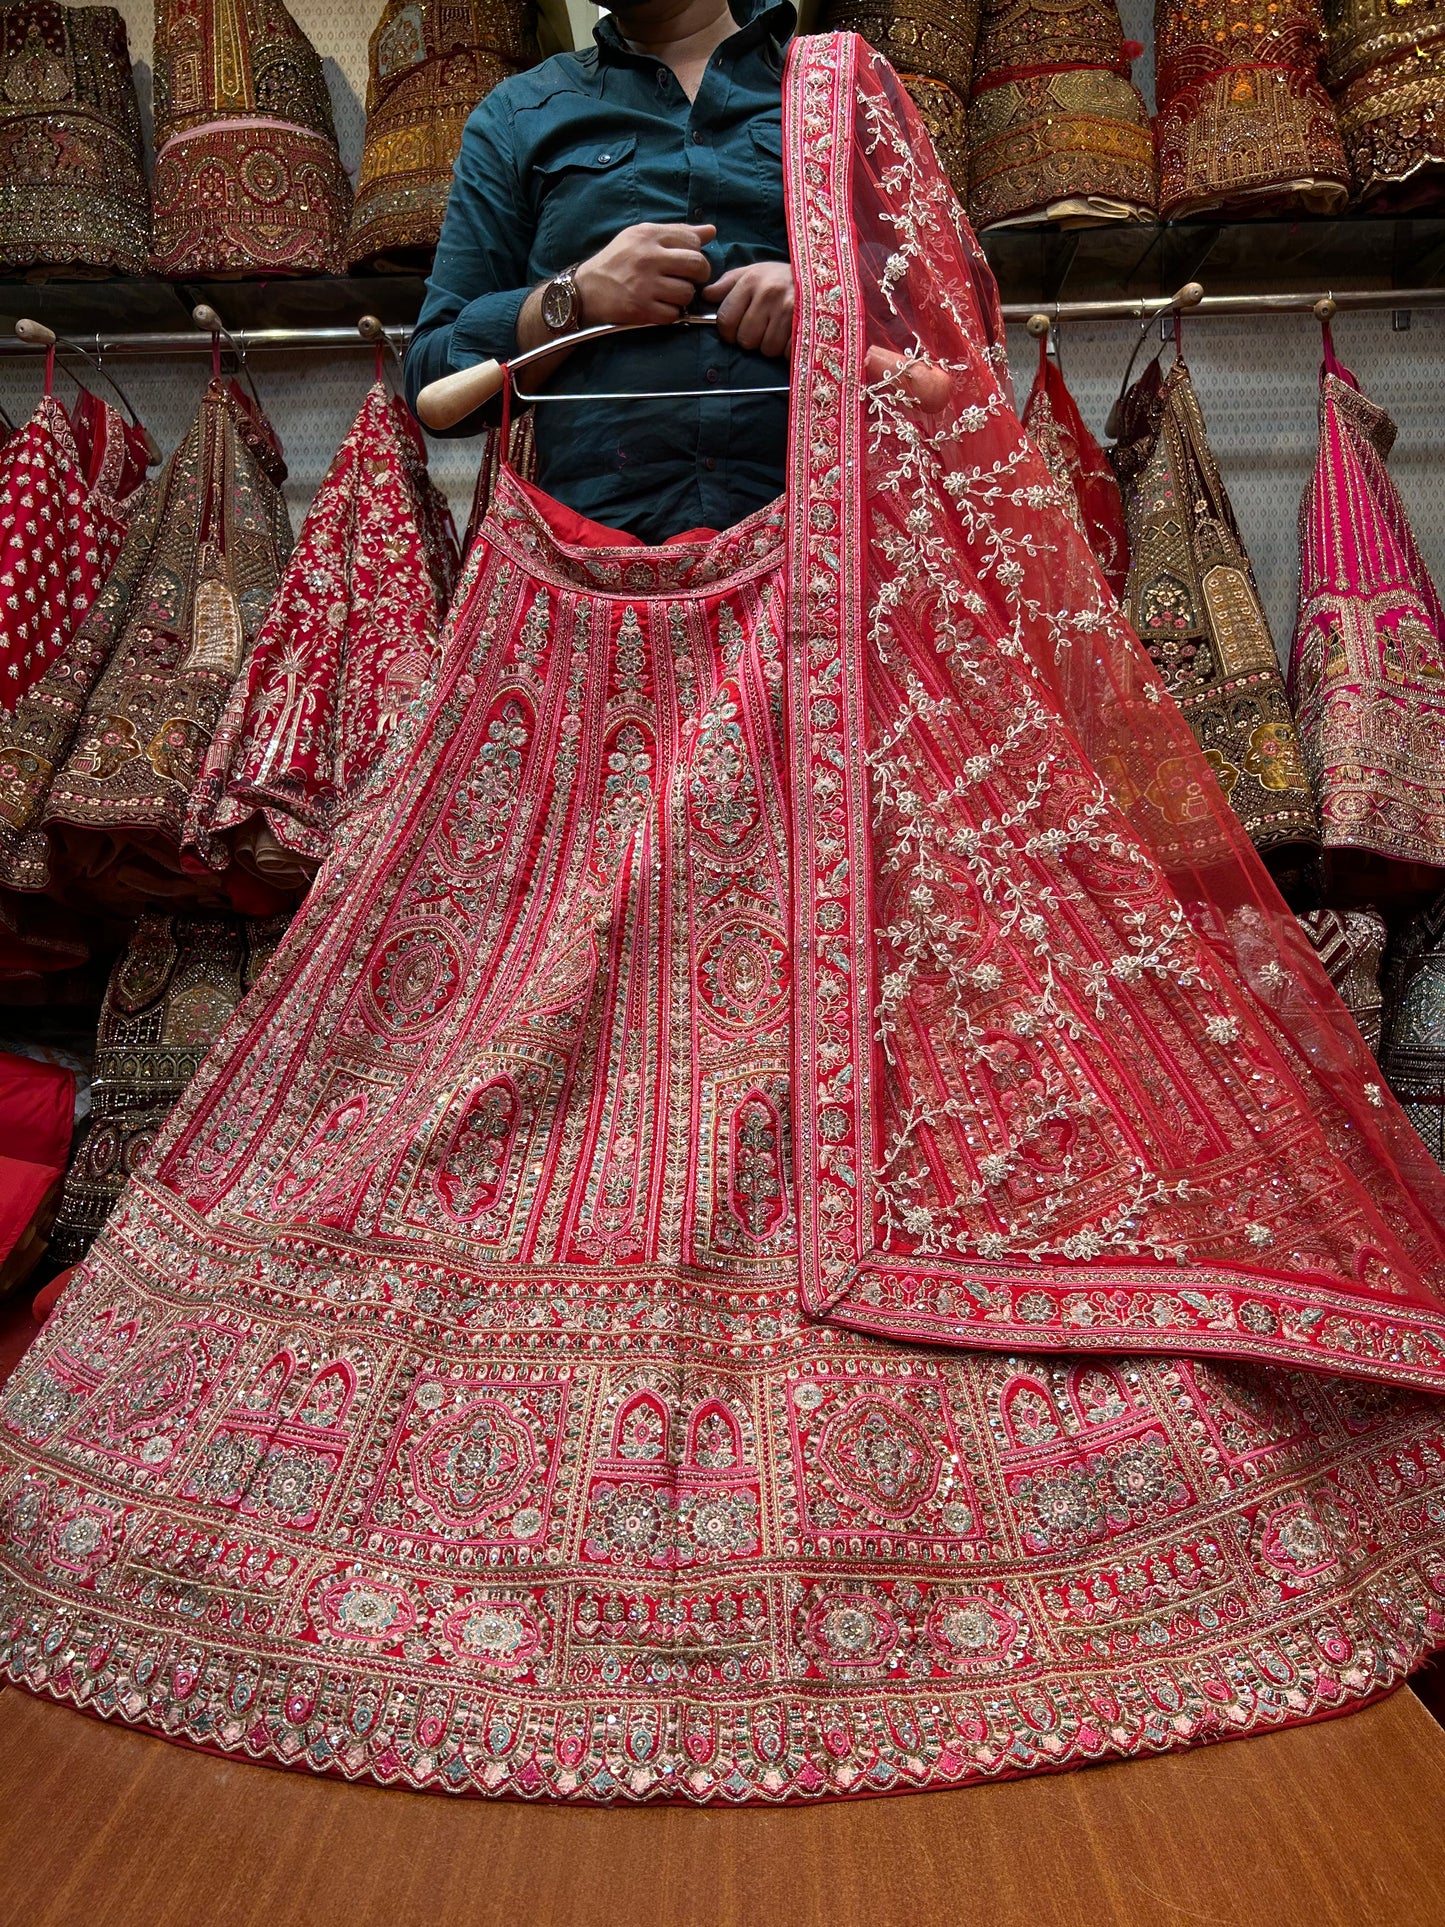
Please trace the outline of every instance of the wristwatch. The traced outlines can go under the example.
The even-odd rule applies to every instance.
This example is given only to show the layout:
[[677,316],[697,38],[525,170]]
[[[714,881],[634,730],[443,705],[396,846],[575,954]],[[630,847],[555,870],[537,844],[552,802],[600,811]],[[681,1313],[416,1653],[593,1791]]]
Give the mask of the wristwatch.
[[567,267],[545,284],[541,298],[541,315],[544,323],[552,334],[557,335],[570,331],[581,324],[581,301],[574,277],[580,262]]

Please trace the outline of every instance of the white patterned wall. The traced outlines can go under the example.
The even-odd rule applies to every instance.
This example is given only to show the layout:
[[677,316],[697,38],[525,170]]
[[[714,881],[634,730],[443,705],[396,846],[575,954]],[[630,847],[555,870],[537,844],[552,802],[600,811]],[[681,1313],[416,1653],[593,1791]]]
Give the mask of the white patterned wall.
[[[1319,328],[1307,317],[1186,322],[1185,346],[1212,440],[1249,548],[1280,654],[1287,652],[1297,586],[1296,516],[1314,453]],[[1344,315],[1335,323],[1337,349],[1373,398],[1393,412],[1401,431],[1392,462],[1429,563],[1445,575],[1445,315],[1417,313],[1408,332],[1393,333],[1389,314]],[[288,491],[296,524],[361,401],[371,375],[368,355],[259,360],[255,369],[264,401],[284,441],[291,474]],[[348,0],[290,0],[294,14],[327,60],[344,159],[354,166],[360,150],[366,43],[381,6]],[[1130,323],[1068,328],[1062,342],[1064,371],[1088,422],[1099,435],[1138,330]],[[188,358],[167,366],[129,362],[117,370],[163,448],[177,441],[202,391],[207,371],[202,358]],[[468,444],[433,443],[433,472],[450,497],[460,527],[470,501],[474,459]],[[8,362],[0,367],[0,397],[11,416],[25,412],[38,390],[37,368]],[[148,0],[122,0],[134,55],[148,63],[151,14]],[[1031,379],[1035,347],[1021,329],[1009,330],[1020,403]],[[1147,10],[1125,6],[1125,30],[1147,42]],[[580,28],[594,15],[582,0],[569,0]],[[148,65],[141,74],[143,94],[149,91]],[[1147,55],[1138,78],[1149,80]]]

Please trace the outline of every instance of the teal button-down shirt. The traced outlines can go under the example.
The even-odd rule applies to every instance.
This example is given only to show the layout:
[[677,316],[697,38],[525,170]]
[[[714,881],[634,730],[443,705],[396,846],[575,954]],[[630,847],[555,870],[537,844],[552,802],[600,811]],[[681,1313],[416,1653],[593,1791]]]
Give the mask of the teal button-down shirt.
[[[693,103],[664,64],[629,50],[610,15],[599,22],[593,49],[554,58],[497,86],[468,120],[427,293],[405,367],[410,400],[428,381],[481,359],[514,355],[519,312],[531,288],[603,247],[619,230],[640,222],[714,224],[719,232],[707,252],[717,274],[752,262],[788,259],[781,158],[781,75],[795,14],[788,0],[732,0],[740,28],[714,52]],[[576,512],[654,542],[693,527],[724,528],[777,495],[783,487],[788,397],[704,395],[694,400],[546,404],[535,411],[538,483]],[[787,363],[725,344],[709,327],[634,333],[577,349],[550,380],[559,389],[597,392],[757,387],[787,382]],[[524,387],[548,381],[546,367],[520,376]],[[453,432],[476,432],[476,417]]]

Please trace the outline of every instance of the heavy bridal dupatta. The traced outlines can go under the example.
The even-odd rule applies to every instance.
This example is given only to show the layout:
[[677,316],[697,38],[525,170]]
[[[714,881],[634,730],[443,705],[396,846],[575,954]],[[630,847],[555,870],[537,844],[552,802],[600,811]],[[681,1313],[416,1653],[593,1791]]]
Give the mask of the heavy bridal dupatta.
[[856,39],[798,41],[785,78],[787,192],[799,294],[788,493],[732,529],[649,548],[569,514],[504,468],[458,589],[433,696],[403,720],[271,965],[228,1027],[4,1397],[0,1445],[0,1663],[14,1682],[227,1754],[422,1788],[592,1799],[772,1800],[929,1787],[1177,1746],[1334,1712],[1386,1688],[1445,1635],[1441,1187],[1127,627],[1002,393],[1003,339],[993,285],[896,76]]

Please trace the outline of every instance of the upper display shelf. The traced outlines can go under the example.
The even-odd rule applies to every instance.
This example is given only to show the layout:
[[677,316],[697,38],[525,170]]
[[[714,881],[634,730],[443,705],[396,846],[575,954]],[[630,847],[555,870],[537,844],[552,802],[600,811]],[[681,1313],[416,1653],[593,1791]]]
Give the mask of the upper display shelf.
[[[988,234],[983,242],[1006,304],[1149,298],[1170,294],[1188,281],[1201,281],[1209,295],[1436,288],[1445,283],[1445,218],[1350,218],[1337,219],[1004,230]],[[12,335],[15,321],[27,315],[66,335],[88,340],[188,330],[194,305],[209,302],[230,329],[351,327],[362,314],[373,313],[388,327],[403,328],[417,317],[424,285],[418,276],[370,275],[351,279],[319,276],[182,282],[141,277],[80,280],[0,280],[0,337]]]

